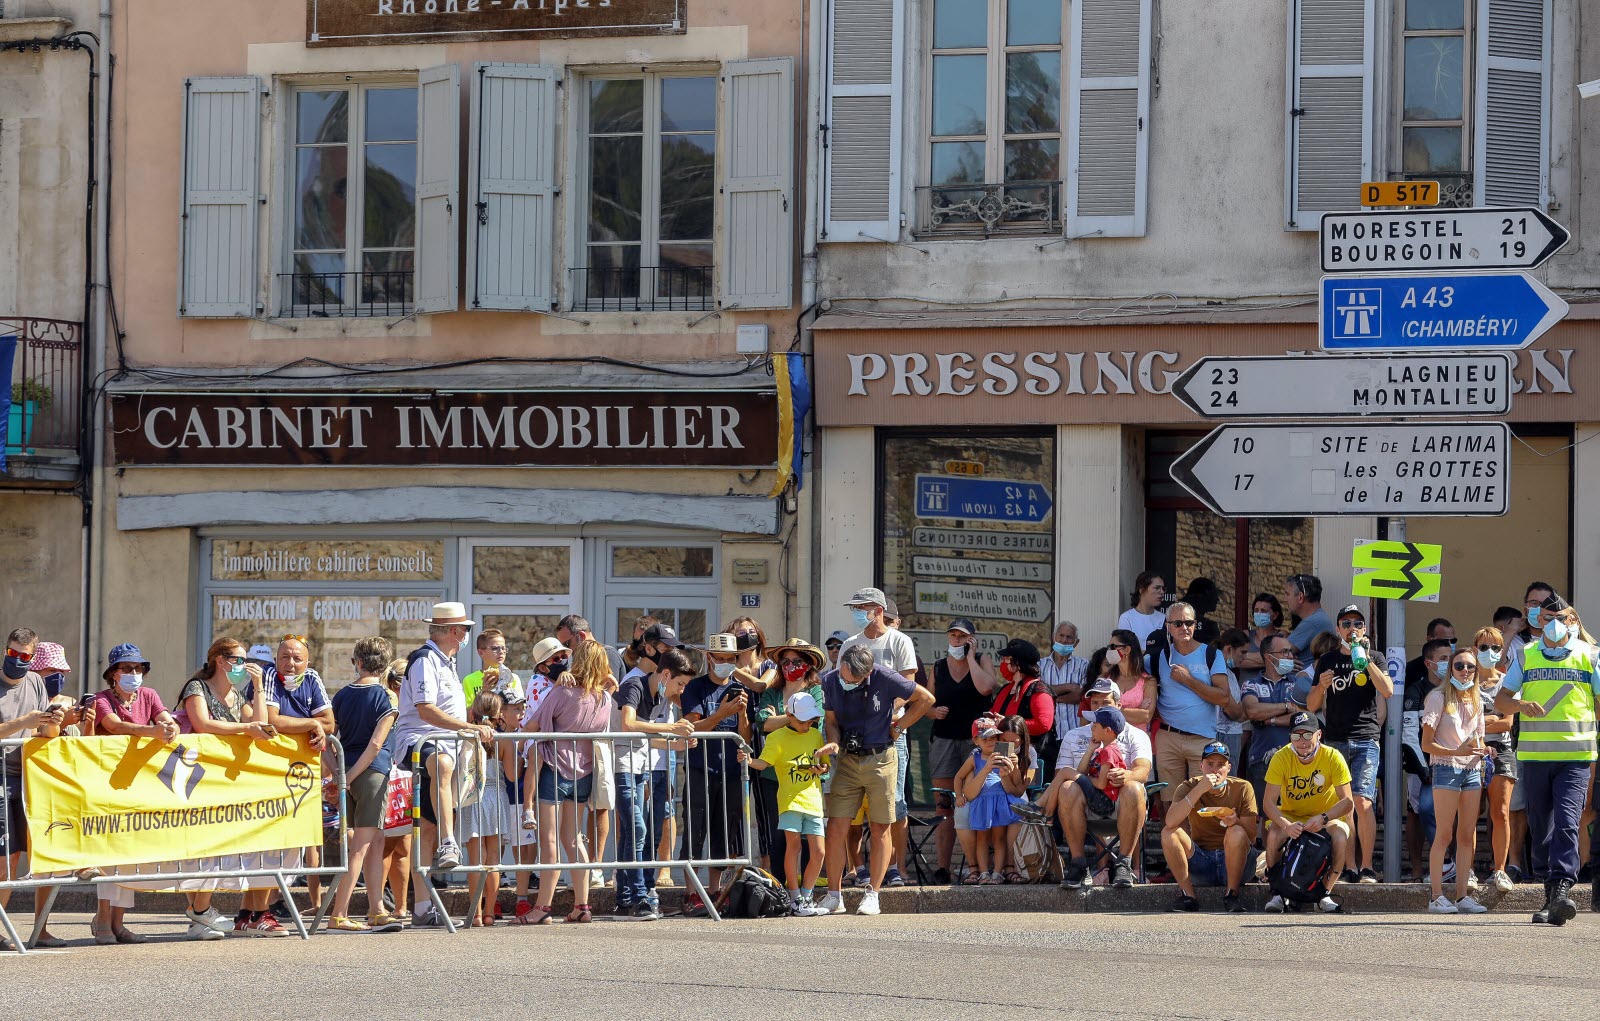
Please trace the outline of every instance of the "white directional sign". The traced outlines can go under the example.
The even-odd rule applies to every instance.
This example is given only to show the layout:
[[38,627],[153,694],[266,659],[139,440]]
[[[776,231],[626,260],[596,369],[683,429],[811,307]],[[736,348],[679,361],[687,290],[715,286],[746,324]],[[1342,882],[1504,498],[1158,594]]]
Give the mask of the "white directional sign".
[[1321,219],[1321,265],[1325,273],[1446,270],[1453,269],[1530,269],[1543,263],[1570,241],[1569,231],[1534,207],[1521,207],[1325,213]]
[[1476,516],[1505,514],[1508,504],[1510,431],[1504,423],[1451,423],[1399,425],[1345,424],[1231,424],[1219,426],[1176,460],[1171,469],[1172,479],[1219,515],[1240,517],[1373,516]]
[[1202,358],[1175,380],[1171,392],[1196,413],[1209,418],[1297,418],[1343,416],[1426,416],[1503,415],[1511,408],[1512,362],[1510,355],[1489,353],[1468,355],[1308,356],[1219,356]]

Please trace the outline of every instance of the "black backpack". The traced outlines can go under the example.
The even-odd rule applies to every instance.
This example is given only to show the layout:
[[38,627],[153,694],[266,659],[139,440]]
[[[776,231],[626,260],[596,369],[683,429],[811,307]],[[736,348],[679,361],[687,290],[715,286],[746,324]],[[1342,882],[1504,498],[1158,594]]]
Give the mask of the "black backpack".
[[1303,831],[1300,837],[1290,840],[1284,849],[1282,858],[1269,870],[1268,879],[1272,890],[1287,901],[1300,904],[1317,903],[1326,893],[1324,881],[1331,869],[1333,850],[1331,839],[1323,832]]
[[792,904],[786,890],[770,873],[755,867],[743,867],[738,876],[723,892],[718,904],[718,910],[724,917],[749,919],[785,917],[792,913]]

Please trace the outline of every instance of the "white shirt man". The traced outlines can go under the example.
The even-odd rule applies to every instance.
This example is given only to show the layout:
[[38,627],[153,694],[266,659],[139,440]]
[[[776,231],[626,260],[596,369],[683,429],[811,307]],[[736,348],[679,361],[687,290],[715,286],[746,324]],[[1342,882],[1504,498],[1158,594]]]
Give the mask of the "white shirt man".
[[856,645],[864,645],[873,653],[874,664],[914,680],[917,672],[917,657],[913,640],[899,630],[888,626],[885,619],[888,602],[883,592],[875,588],[863,588],[855,593],[847,605],[855,616],[861,630],[844,642],[841,653]]

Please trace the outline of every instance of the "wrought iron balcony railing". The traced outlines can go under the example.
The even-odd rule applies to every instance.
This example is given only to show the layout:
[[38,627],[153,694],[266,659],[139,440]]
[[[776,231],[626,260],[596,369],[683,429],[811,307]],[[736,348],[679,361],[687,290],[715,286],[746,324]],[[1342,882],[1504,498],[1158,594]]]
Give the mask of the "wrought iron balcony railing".
[[5,448],[8,456],[71,458],[78,457],[84,400],[82,324],[74,321],[20,316],[0,316],[0,337],[16,337],[17,343],[11,378],[11,410],[5,425]]
[[409,270],[375,271],[279,274],[281,317],[290,318],[394,317],[409,315],[413,311],[414,293],[414,273]]
[[572,307],[588,311],[706,311],[716,308],[712,266],[644,266],[635,268],[575,267],[570,270]]
[[1401,173],[1399,179],[1408,181],[1431,180],[1438,182],[1440,192],[1438,208],[1467,208],[1473,206],[1473,175],[1469,172],[1437,172],[1433,173]]
[[1022,181],[986,184],[965,184],[917,187],[919,209],[914,234],[919,237],[983,237],[1058,233],[1061,229],[1061,181]]

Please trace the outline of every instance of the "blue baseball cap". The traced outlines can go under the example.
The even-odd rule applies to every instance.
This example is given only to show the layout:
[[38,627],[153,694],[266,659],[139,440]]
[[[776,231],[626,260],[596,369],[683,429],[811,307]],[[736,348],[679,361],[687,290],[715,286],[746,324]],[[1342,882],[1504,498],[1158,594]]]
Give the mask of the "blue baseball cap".
[[1121,735],[1126,727],[1126,719],[1121,710],[1113,706],[1107,706],[1099,709],[1089,714],[1092,721],[1111,730],[1114,734]]

